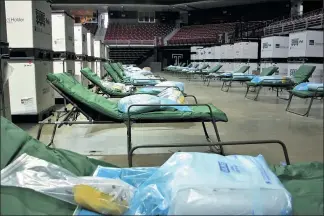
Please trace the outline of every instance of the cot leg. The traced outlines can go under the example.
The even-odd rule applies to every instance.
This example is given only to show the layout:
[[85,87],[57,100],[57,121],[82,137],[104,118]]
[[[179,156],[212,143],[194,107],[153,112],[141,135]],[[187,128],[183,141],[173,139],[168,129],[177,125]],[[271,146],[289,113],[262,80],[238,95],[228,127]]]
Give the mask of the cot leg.
[[[221,142],[220,136],[218,130],[215,120],[212,120],[212,124],[214,129],[215,135],[216,133],[217,141],[220,142]],[[222,155],[224,155],[224,150],[222,145],[214,145],[216,146],[212,146],[216,148],[216,152],[218,152]],[[211,148],[212,150],[212,147]]]
[[260,91],[262,87],[263,86],[259,86],[257,90],[256,97],[254,98],[255,102],[258,98]]
[[205,136],[208,142],[210,142],[210,138],[207,131],[205,124],[205,122],[202,122],[202,124]]
[[[223,81],[223,83],[221,89],[223,92],[228,92],[230,87],[232,83],[232,81],[229,81],[229,84],[227,84],[227,81]],[[224,86],[228,88],[224,90]]]
[[132,167],[132,162],[131,157],[132,157],[131,153],[132,145],[131,128],[131,124],[130,120],[128,120],[127,125],[127,149],[128,159],[129,167]]
[[306,113],[299,113],[291,110],[290,107],[293,96],[292,92],[291,94],[290,92],[289,98],[288,105],[287,103],[286,111],[297,115],[304,116],[308,117],[309,116],[309,112],[310,112],[313,101],[315,97],[311,97],[311,99],[307,109]]
[[39,140],[40,140],[41,133],[44,125],[43,123],[40,123],[38,130],[36,139]]
[[211,77],[209,77],[207,86],[209,86],[210,85]]
[[[46,146],[48,147],[52,145],[53,145],[54,138],[56,133],[57,128],[57,124],[54,124],[54,128],[52,134],[49,144]],[[61,112],[59,112],[57,113],[56,122],[59,120],[60,116],[60,114],[59,113]],[[66,116],[63,121],[66,121],[64,120],[68,117]]]

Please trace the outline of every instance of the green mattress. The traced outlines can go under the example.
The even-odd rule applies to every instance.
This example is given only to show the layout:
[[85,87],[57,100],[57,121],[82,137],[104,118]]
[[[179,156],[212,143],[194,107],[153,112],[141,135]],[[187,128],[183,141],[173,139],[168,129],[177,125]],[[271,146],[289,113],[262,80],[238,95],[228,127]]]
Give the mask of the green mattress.
[[[63,74],[48,74],[47,79],[55,86],[63,92],[70,97],[74,99],[74,101],[80,103],[84,106],[88,107],[106,117],[110,120],[117,122],[124,122],[128,119],[127,114],[119,112],[117,106],[117,102],[107,99],[100,95],[94,93],[85,88],[79,83],[72,82]],[[203,120],[210,121],[211,119],[208,108],[205,106],[198,106],[196,107],[191,107],[192,112],[183,112],[174,110],[158,111],[139,114],[132,114],[131,118],[133,119],[147,121],[158,121],[169,120],[190,121]],[[209,104],[212,110],[214,121],[220,121],[227,122],[228,120],[226,114],[211,104]]]
[[[79,176],[91,176],[98,165],[110,167],[115,167],[114,165],[104,162],[88,158],[84,156],[70,151],[59,149],[52,149],[47,147],[42,143],[32,138],[25,132],[1,116],[1,170],[21,154],[26,153],[32,156],[48,161],[64,168],[74,173]],[[292,195],[294,215],[323,215],[323,163],[314,162],[312,163],[303,163],[286,166],[277,165],[270,167],[279,178],[287,189]],[[1,186],[1,215],[72,215],[76,207],[72,205],[28,189]]]

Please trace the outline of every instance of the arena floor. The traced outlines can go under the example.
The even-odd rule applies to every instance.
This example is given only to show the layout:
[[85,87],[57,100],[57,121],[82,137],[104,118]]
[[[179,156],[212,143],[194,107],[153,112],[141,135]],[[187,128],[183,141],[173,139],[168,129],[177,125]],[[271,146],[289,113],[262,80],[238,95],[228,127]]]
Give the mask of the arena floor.
[[[292,163],[310,161],[323,161],[323,101],[315,101],[309,117],[302,117],[285,111],[287,101],[276,98],[275,93],[265,88],[261,91],[258,102],[244,98],[246,87],[235,83],[228,93],[220,91],[221,82],[217,81],[211,83],[209,87],[204,86],[201,80],[188,81],[168,74],[160,73],[169,80],[185,82],[185,92],[196,96],[200,103],[211,103],[222,110],[228,115],[229,123],[218,123],[218,127],[222,141],[273,139],[282,140],[287,146],[290,159]],[[92,152],[99,155],[108,155],[96,157],[119,166],[127,166],[126,147],[126,127],[122,124],[113,124],[111,125],[75,125],[71,127],[65,126],[57,130],[54,142],[56,148],[61,148],[84,154]],[[133,145],[148,144],[191,143],[206,143],[201,123],[177,123],[175,124],[136,124],[133,131]],[[152,166],[161,165],[172,152],[181,151],[197,151],[204,152],[210,149],[203,147],[193,147],[191,148],[167,148],[139,150],[134,158],[134,166]],[[269,163],[280,163],[284,160],[280,145],[261,145],[259,146],[241,146],[225,147],[225,154],[247,154],[252,155],[263,154]],[[296,99],[292,103],[292,107],[299,111],[305,111],[308,101]],[[37,132],[38,126],[34,124],[18,124],[35,137]],[[51,134],[50,126],[46,126],[40,140],[47,144]],[[207,124],[209,133],[213,140],[216,140],[211,125]]]

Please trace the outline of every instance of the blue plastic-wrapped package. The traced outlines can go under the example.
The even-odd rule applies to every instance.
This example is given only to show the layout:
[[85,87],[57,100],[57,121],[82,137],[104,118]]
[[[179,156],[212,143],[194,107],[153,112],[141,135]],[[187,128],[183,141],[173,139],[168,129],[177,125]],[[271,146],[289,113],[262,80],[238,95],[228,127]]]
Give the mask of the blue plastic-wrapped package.
[[[118,110],[121,112],[126,113],[128,112],[128,108],[132,105],[138,104],[157,105],[161,104],[159,97],[151,95],[145,94],[140,94],[136,95],[133,95],[122,98],[118,103]],[[159,106],[134,106],[130,108],[130,112],[133,113],[143,113],[152,111],[157,110],[161,109],[160,108]]]
[[314,91],[318,90],[319,91],[323,91],[323,88],[324,84],[322,83],[301,83],[294,87],[294,90],[303,91]]
[[283,186],[275,175],[269,169],[264,159],[261,155],[256,157],[235,155],[226,157],[214,154],[198,153],[176,153],[149,178],[139,186],[135,194],[128,212],[124,215],[235,215],[290,215],[292,212],[292,205],[290,193]]

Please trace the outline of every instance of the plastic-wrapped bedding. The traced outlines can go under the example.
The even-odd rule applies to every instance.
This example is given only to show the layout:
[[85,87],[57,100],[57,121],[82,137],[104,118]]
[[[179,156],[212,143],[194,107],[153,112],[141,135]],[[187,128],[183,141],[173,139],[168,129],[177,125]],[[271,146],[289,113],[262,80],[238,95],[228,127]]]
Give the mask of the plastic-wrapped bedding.
[[252,80],[255,76],[256,75],[241,73],[233,73],[233,79],[236,80],[245,79],[243,80],[248,79]]
[[261,155],[256,157],[239,155],[223,156],[215,154],[199,153],[175,153],[172,157],[159,168],[155,173],[139,186],[135,193],[133,200],[129,209],[124,215],[235,215],[290,215],[292,212],[292,206],[291,195],[283,186],[275,174],[271,172],[264,159]]
[[[128,108],[132,105],[138,104],[157,105],[161,104],[161,100],[157,96],[145,94],[136,94],[138,95],[133,95],[122,98],[118,103],[118,110],[121,112],[126,113],[128,112]],[[130,108],[130,113],[144,113],[158,110],[161,108],[158,106],[134,106]]]
[[101,81],[101,83],[104,87],[113,91],[121,92],[125,92],[129,91],[129,88],[125,86],[127,85],[120,83],[115,83],[107,81]]
[[314,91],[318,90],[319,91],[323,91],[324,85],[323,83],[301,83],[294,87],[294,90],[301,91]]
[[[168,104],[184,104],[186,103],[185,98],[182,92],[177,89],[173,88],[167,88],[157,95],[161,100],[161,105]],[[167,109],[171,107],[183,112],[191,112],[192,110],[187,106],[161,106],[161,109]]]
[[54,164],[48,162],[44,160],[28,155],[24,153],[6,167],[1,170],[1,186],[6,186],[28,188],[47,195],[75,205],[79,205],[90,210],[104,214],[121,215],[127,210],[133,197],[135,188],[123,181],[118,179],[112,179],[96,177],[79,177],[67,170]]
[[263,84],[283,84],[288,82],[289,81],[289,77],[277,75],[273,76],[256,76],[250,81],[253,83],[258,84],[262,83]]
[[165,81],[163,82],[159,82],[161,83],[154,85],[157,86],[164,86],[171,87],[175,87],[179,88],[180,91],[184,92],[184,84],[183,82],[169,81]]

